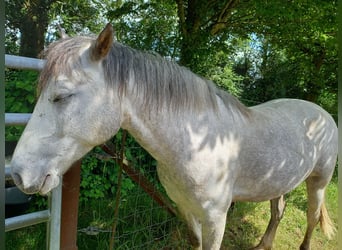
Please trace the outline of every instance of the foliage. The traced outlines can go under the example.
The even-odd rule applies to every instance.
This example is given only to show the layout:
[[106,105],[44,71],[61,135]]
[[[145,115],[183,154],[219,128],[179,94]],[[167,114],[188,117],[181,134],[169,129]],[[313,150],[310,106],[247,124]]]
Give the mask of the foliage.
[[276,98],[304,98],[303,81],[301,78],[301,71],[293,61],[289,61],[285,54],[284,50],[278,49],[270,44],[267,39],[258,38],[254,35],[254,36],[245,41],[242,42],[243,45],[238,53],[240,55],[235,57],[234,72],[243,77],[242,86],[243,91],[242,98],[248,105],[258,104]]
[[[103,159],[108,157],[100,148],[96,148],[82,160],[81,185],[80,201],[85,201],[107,197],[114,197],[117,189],[119,165],[112,159]],[[140,166],[137,170],[153,183],[158,186],[159,184],[157,180],[155,168],[156,164],[155,160],[143,149],[141,148],[131,136],[128,136],[125,145],[125,158],[134,166]],[[126,199],[128,194],[136,185],[131,179],[124,174],[121,189],[121,198]],[[116,150],[121,148],[122,131],[120,131],[112,140],[113,144],[116,145]],[[118,150],[116,155],[119,155]]]
[[337,90],[337,82],[336,78],[337,66],[337,42],[336,38],[337,30],[337,1],[330,1],[316,0],[311,2],[303,1],[288,1],[285,5],[283,1],[276,1],[271,3],[266,1],[256,1],[255,7],[256,15],[261,24],[254,28],[269,40],[270,44],[275,45],[284,50],[289,63],[295,64],[301,71],[301,79],[295,79],[303,81],[302,89],[304,90],[304,94],[303,98],[316,102],[322,88],[327,87],[335,94]]
[[[81,181],[80,186],[81,190],[80,195],[80,201],[86,201],[94,199],[100,199],[106,197],[114,197],[116,192],[118,176],[118,171],[119,166],[112,160],[107,161],[98,159],[91,154],[90,153],[87,157],[83,158],[82,162]],[[125,199],[128,191],[132,189],[134,185],[129,178],[124,178],[122,185],[121,192],[121,197]],[[92,151],[97,153],[102,152],[97,148]]]
[[[51,5],[47,10],[51,26],[60,22],[69,34],[98,32],[109,19],[114,25],[118,40],[135,48],[155,51],[166,57],[177,61],[203,76],[213,79],[221,86],[226,84],[231,85],[228,89],[235,93],[243,92],[243,98],[252,100],[256,103],[283,96],[307,99],[325,106],[325,100],[332,99],[337,91],[337,47],[336,34],[337,30],[336,19],[337,14],[336,1],[286,1],[277,0],[272,2],[263,0],[247,1],[218,1],[166,0],[160,1],[124,0],[120,1],[71,0],[62,2],[50,1]],[[242,64],[236,60],[237,52],[243,50],[246,45],[243,41],[253,40],[250,36],[254,36],[254,42],[262,42],[262,47],[253,47],[254,65],[246,69],[248,58]],[[16,23],[12,9],[8,13],[7,26],[14,28]],[[49,42],[56,38],[56,28],[49,27],[47,38]],[[244,79],[238,78],[232,68],[242,70],[241,66],[245,67],[245,75],[240,75]],[[226,61],[220,65],[216,60],[221,54],[232,55],[222,59]],[[9,41],[13,44],[17,36],[7,31]],[[332,113],[336,113],[337,98],[329,109]],[[22,5],[7,3],[10,8],[15,9]],[[38,0],[31,0],[27,2],[35,3]],[[38,7],[34,4],[30,4],[31,8]],[[7,45],[8,49],[14,48]]]
[[[112,161],[107,163],[108,162],[103,162],[94,157],[86,156],[82,161],[81,182],[80,186],[81,190],[80,195],[80,201],[86,201],[89,199],[96,199],[103,198],[106,196],[111,194],[111,187],[114,187],[116,178],[117,180],[117,175],[115,171],[114,164]],[[106,165],[110,165],[111,163],[112,167],[110,168]],[[106,171],[106,174],[104,170],[112,170],[110,171]],[[113,180],[113,183],[110,182]],[[110,175],[108,176],[108,172]]]
[[51,8],[49,12],[50,19],[54,27],[49,31],[54,34],[48,34],[56,39],[57,34],[55,33],[60,33],[55,25],[60,24],[67,34],[71,36],[78,34],[89,34],[91,30],[91,32],[100,32],[101,29],[105,22],[101,15],[102,8],[97,5],[97,1],[83,0],[70,0],[66,1],[55,1]]
[[[234,57],[234,72],[238,75],[243,77],[241,87],[243,90],[241,97],[244,102],[248,105],[253,105],[277,98],[293,98],[306,99],[314,102],[320,105],[333,115],[337,121],[337,82],[336,75],[337,70],[336,65],[330,65],[326,59],[316,75],[320,77],[319,84],[321,87],[312,92],[312,80],[310,71],[312,65],[289,53],[288,49],[283,49],[278,46],[274,45],[266,38],[253,35],[249,39],[242,42],[239,50],[237,50],[237,56]],[[330,62],[338,59],[331,57]]]
[[214,54],[219,50],[221,50],[227,47],[226,41],[231,35],[235,33],[234,28],[234,23],[237,23],[243,19],[245,15],[244,11],[248,1],[239,1],[235,0],[227,1],[222,1],[218,0],[212,1],[207,1],[203,0],[195,1],[189,0],[185,1],[181,0],[176,0],[177,6],[177,11],[181,36],[181,46],[180,63],[189,67],[196,72],[203,72],[205,69],[202,64],[210,54]]
[[6,18],[8,22],[6,22],[7,30],[12,33],[16,33],[20,30],[20,43],[19,54],[24,56],[33,57],[37,57],[39,53],[44,47],[44,37],[49,21],[48,12],[52,3],[57,0],[34,0],[30,1],[22,0],[6,0],[5,2]]
[[127,1],[111,3],[110,7],[106,13],[106,17],[114,23],[114,27],[116,27],[116,35],[119,41],[123,42],[128,45],[138,49],[156,52],[167,58],[176,59],[179,55],[179,47],[178,40],[179,36],[177,26],[177,20],[175,4],[171,1],[166,0],[160,1],[152,0],[150,1]]
[[5,112],[20,112],[29,113],[33,111],[34,104],[36,99],[35,96],[35,84],[34,84],[37,80],[38,73],[34,71],[26,71],[10,70],[6,69],[6,77],[5,79],[6,83],[5,87],[6,95],[6,101]]
[[[35,84],[34,84],[37,80],[38,73],[33,71],[24,71],[12,70],[6,69],[5,74],[5,113],[32,113],[34,105],[36,99],[35,94]],[[17,141],[23,129],[22,127],[6,127],[6,141]]]
[[212,63],[211,67],[208,67],[208,71],[206,76],[214,82],[219,87],[229,92],[235,96],[240,97],[243,91],[242,84],[243,76],[239,75],[235,72],[233,68],[233,64],[226,54],[222,50],[215,55],[215,56],[211,62]]

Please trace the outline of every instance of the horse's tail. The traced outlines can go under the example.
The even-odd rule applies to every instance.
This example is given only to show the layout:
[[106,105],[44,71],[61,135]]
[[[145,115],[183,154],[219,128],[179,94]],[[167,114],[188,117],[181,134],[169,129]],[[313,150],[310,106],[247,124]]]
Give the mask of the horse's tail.
[[320,226],[324,234],[330,239],[333,237],[336,231],[336,229],[328,214],[326,207],[324,202],[323,201],[320,212],[320,217],[319,222],[320,220]]

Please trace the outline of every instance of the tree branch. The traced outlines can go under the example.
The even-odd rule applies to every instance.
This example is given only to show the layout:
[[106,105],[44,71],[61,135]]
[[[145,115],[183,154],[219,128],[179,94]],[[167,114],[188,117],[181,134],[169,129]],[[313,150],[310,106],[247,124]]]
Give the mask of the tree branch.
[[230,17],[233,9],[238,5],[239,1],[240,0],[229,0],[223,7],[221,11],[219,12],[218,16],[213,18],[214,21],[215,19],[215,23],[212,26],[210,32],[211,35],[214,35],[218,33],[227,26],[229,17]]
[[218,18],[218,22],[223,22],[227,20],[228,16],[230,13],[230,11],[227,11],[231,9],[231,5],[235,3],[233,2],[237,2],[237,0],[231,0],[226,3],[226,4],[222,9],[220,13]]
[[184,4],[183,0],[176,0],[177,8],[177,13],[179,18],[180,30],[184,37],[185,35],[186,37],[187,33],[185,18],[185,11]]

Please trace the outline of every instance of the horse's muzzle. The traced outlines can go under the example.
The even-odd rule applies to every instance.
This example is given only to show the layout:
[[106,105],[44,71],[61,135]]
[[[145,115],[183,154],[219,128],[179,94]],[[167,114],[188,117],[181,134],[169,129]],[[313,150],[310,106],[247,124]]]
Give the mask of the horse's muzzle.
[[15,184],[20,190],[27,194],[30,194],[39,193],[43,195],[46,194],[51,191],[54,187],[58,185],[59,181],[54,181],[52,176],[49,174],[41,178],[37,181],[33,183],[28,183],[30,182],[25,183],[20,173],[16,172],[12,172],[12,177]]

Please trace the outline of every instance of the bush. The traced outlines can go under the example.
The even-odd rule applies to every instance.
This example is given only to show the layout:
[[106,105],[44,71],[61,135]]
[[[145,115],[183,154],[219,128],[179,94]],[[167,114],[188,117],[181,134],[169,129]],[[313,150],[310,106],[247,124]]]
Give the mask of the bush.
[[[119,166],[114,159],[102,159],[107,157],[100,148],[96,148],[82,160],[81,184],[81,190],[80,201],[86,201],[89,199],[95,199],[107,197],[113,197],[116,193],[118,182],[118,176]],[[157,181],[156,170],[156,162],[147,152],[138,145],[132,137],[128,135],[126,138],[125,149],[125,157],[134,167],[139,167],[138,171],[154,184],[158,186],[159,182]],[[125,200],[126,195],[137,185],[124,173],[121,186],[121,198]],[[119,132],[111,141],[116,148],[117,154],[118,155],[121,148],[122,133],[121,129]]]
[[[35,90],[36,88],[37,78],[39,73],[34,71],[29,71],[6,69],[5,74],[5,113],[31,113],[33,110],[36,98]],[[12,126],[10,127],[6,127],[6,141],[17,141],[19,138],[23,130],[23,126]]]

